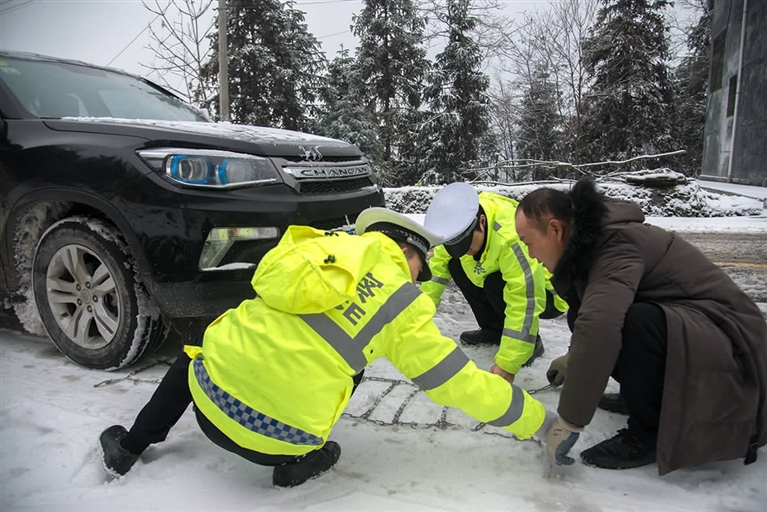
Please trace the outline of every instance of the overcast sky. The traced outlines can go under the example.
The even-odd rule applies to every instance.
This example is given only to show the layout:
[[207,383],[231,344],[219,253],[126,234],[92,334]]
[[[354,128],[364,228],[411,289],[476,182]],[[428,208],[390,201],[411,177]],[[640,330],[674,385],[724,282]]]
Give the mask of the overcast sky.
[[[152,22],[159,23],[155,15],[146,9],[140,0],[0,0],[0,50],[16,50],[78,60],[98,65],[114,67],[163,83],[144,66],[152,63],[155,54],[147,46],[152,42],[147,27]],[[353,52],[358,42],[351,32],[352,16],[363,8],[362,0],[295,0],[294,5],[305,12],[309,29],[320,41],[329,59],[334,58],[342,45]],[[546,9],[551,0],[499,0],[505,7],[505,16],[520,19],[523,13]],[[215,14],[218,0],[214,0],[210,14],[210,20]],[[429,54],[432,59],[439,49],[435,48]],[[674,12],[681,12],[678,5]]]
[[[26,51],[59,57],[70,58],[100,65],[108,65],[137,74],[147,74],[141,63],[149,64],[154,54],[146,48],[150,41],[146,27],[156,17],[144,8],[140,0],[0,0],[0,49]],[[328,57],[332,59],[342,44],[352,50],[357,46],[350,30],[352,15],[359,12],[362,7],[361,0],[297,0],[295,5],[306,13],[306,20],[310,30],[322,43]],[[548,0],[506,0],[508,15],[547,7]]]

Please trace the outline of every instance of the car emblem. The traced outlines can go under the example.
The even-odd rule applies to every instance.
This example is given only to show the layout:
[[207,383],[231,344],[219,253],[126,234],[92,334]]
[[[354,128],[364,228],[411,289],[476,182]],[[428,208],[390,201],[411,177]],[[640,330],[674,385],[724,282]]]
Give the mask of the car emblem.
[[319,146],[315,146],[307,148],[303,146],[299,146],[299,150],[302,152],[301,156],[304,160],[311,161],[318,161],[322,159],[322,155],[319,150]]

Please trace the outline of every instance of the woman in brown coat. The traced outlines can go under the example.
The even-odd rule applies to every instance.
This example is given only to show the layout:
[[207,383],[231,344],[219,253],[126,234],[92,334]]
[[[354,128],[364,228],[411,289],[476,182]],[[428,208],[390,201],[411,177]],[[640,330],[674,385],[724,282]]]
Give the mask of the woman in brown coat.
[[569,302],[572,334],[569,354],[552,363],[551,380],[566,374],[558,408],[559,418],[547,436],[547,449],[558,464],[573,463],[567,454],[583,428],[591,422],[611,374],[621,385],[621,395],[629,414],[628,429],[580,453],[585,464],[617,470],[657,462],[660,474],[713,461],[744,458],[747,464],[755,461],[757,448],[767,444],[767,323],[755,303],[722,271],[693,246],[675,234],[644,223],[644,215],[634,203],[609,199],[598,193],[592,180],[583,178],[567,193],[551,189],[538,189],[524,198],[517,209],[516,229],[532,256],[540,260],[553,274],[554,289]]

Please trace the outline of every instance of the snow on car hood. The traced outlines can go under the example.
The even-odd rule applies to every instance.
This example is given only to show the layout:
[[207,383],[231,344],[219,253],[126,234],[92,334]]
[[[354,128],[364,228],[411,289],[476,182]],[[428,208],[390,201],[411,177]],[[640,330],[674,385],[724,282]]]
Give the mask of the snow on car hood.
[[262,126],[254,126],[235,124],[224,122],[164,121],[149,119],[125,119],[106,117],[65,117],[61,119],[46,119],[45,124],[52,129],[135,136],[150,140],[175,141],[226,147],[269,155],[289,155],[298,154],[296,147],[303,144],[320,147],[324,156],[338,156],[342,155],[359,156],[360,152],[354,145],[338,140],[311,134]]
[[96,123],[106,125],[132,125],[138,127],[150,127],[164,130],[188,133],[188,134],[230,138],[246,142],[262,143],[267,142],[279,143],[290,142],[321,143],[325,145],[337,144],[346,147],[350,144],[334,139],[295,131],[266,127],[233,124],[228,122],[165,121],[161,120],[109,118],[85,117],[63,117],[62,121],[85,123],[92,124]]

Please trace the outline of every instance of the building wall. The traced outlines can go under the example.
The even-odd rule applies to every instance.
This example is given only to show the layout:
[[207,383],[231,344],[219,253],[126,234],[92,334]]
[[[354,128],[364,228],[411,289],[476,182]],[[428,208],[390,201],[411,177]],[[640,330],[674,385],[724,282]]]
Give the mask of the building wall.
[[[767,186],[767,0],[748,0],[746,22],[742,76],[738,72],[742,19],[744,0],[715,0],[712,29],[712,55],[709,79],[709,95],[706,118],[701,178],[755,185]],[[740,79],[741,83],[740,96],[735,117],[735,106],[737,83]],[[733,150],[732,167],[728,174],[731,146]],[[735,141],[732,147],[732,135],[735,123]]]

